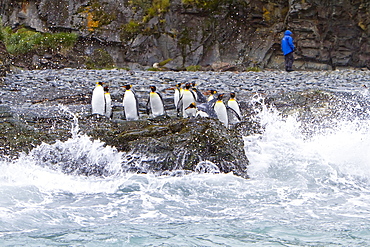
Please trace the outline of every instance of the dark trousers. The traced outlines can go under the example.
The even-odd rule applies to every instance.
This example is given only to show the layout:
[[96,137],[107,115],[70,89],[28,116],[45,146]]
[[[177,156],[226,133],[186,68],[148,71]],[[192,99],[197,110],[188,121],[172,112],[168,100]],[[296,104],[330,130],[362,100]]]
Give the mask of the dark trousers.
[[292,70],[293,63],[294,61],[293,52],[286,54],[285,57],[285,67],[286,71],[288,71]]

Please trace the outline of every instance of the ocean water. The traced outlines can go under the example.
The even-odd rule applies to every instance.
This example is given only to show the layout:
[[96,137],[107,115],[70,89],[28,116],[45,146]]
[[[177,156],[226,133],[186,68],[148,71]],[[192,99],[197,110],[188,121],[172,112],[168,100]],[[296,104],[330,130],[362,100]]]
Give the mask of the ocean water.
[[[70,140],[52,145],[44,144],[16,160],[0,161],[0,246],[366,246],[370,245],[370,126],[370,119],[360,117],[331,119],[308,135],[304,129],[311,126],[303,124],[295,115],[285,117],[272,107],[267,107],[262,102],[256,116],[264,128],[263,134],[244,137],[246,153],[250,161],[248,180],[229,174],[194,173],[180,177],[125,173],[121,168],[125,156],[100,141],[92,141],[86,136],[78,135],[77,122],[72,129],[74,136]],[[82,159],[84,163],[103,162],[111,172],[110,176],[103,178],[67,175],[56,169],[51,169],[42,165],[43,160],[38,159],[40,153],[57,155],[66,153],[77,162]]]

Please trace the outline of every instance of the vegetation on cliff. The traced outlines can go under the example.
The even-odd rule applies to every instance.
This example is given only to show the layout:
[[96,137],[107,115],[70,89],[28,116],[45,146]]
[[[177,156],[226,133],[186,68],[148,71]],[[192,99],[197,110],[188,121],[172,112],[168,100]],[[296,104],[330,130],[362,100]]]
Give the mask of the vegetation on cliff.
[[102,69],[102,68],[106,69],[110,69],[114,68],[114,62],[112,58],[108,52],[103,49],[96,49],[91,56],[86,59],[86,65],[88,69]]
[[10,27],[6,27],[0,26],[0,40],[3,41],[6,46],[7,51],[11,54],[16,55],[24,54],[33,51],[37,53],[54,52],[58,52],[65,53],[74,46],[77,40],[77,34],[71,33],[59,32],[61,33],[42,33],[23,28],[13,31]]

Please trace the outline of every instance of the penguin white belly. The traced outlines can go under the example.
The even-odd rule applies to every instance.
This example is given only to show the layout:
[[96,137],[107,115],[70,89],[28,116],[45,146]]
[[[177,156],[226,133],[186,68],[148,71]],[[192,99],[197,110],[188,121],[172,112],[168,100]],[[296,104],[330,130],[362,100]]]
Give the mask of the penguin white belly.
[[241,113],[238,103],[234,100],[229,100],[228,102],[228,106],[234,110],[239,116],[240,117],[241,117]]
[[218,102],[218,100],[215,104],[214,109],[219,120],[227,127],[228,127],[228,118],[227,111],[226,107],[223,102]]
[[196,108],[189,108],[185,110],[185,111],[187,115],[187,117],[195,117],[197,112]]
[[203,111],[197,111],[196,113],[196,117],[199,117],[197,116],[201,117],[208,118],[209,116],[210,115]]
[[105,109],[105,104],[104,91],[103,87],[99,85],[100,86],[96,86],[93,91],[91,104],[92,106],[92,114],[99,114],[104,115]]
[[161,98],[160,97],[157,93],[150,93],[150,101],[153,118],[154,117],[160,116],[165,114],[164,109],[163,103]]
[[174,98],[174,104],[176,109],[177,109],[179,100],[180,98],[180,93],[178,89],[175,89]]
[[105,93],[105,116],[109,118],[111,117],[112,109],[112,102],[110,93]]
[[185,118],[189,117],[185,109],[192,103],[196,101],[195,100],[193,94],[189,91],[187,90],[183,92],[182,100],[183,102],[183,117]]
[[126,120],[138,120],[137,102],[135,96],[132,91],[129,90],[125,92],[125,95],[123,101]]

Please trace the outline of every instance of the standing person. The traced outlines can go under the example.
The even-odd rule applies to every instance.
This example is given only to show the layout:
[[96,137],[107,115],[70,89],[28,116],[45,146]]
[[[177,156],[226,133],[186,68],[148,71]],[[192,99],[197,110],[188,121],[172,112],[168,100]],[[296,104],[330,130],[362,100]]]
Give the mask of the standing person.
[[285,57],[285,68],[287,72],[293,71],[292,67],[293,65],[294,60],[293,53],[295,49],[294,43],[293,42],[293,38],[291,37],[292,33],[291,31],[287,30],[284,35],[283,39],[281,41],[281,46],[283,53]]

